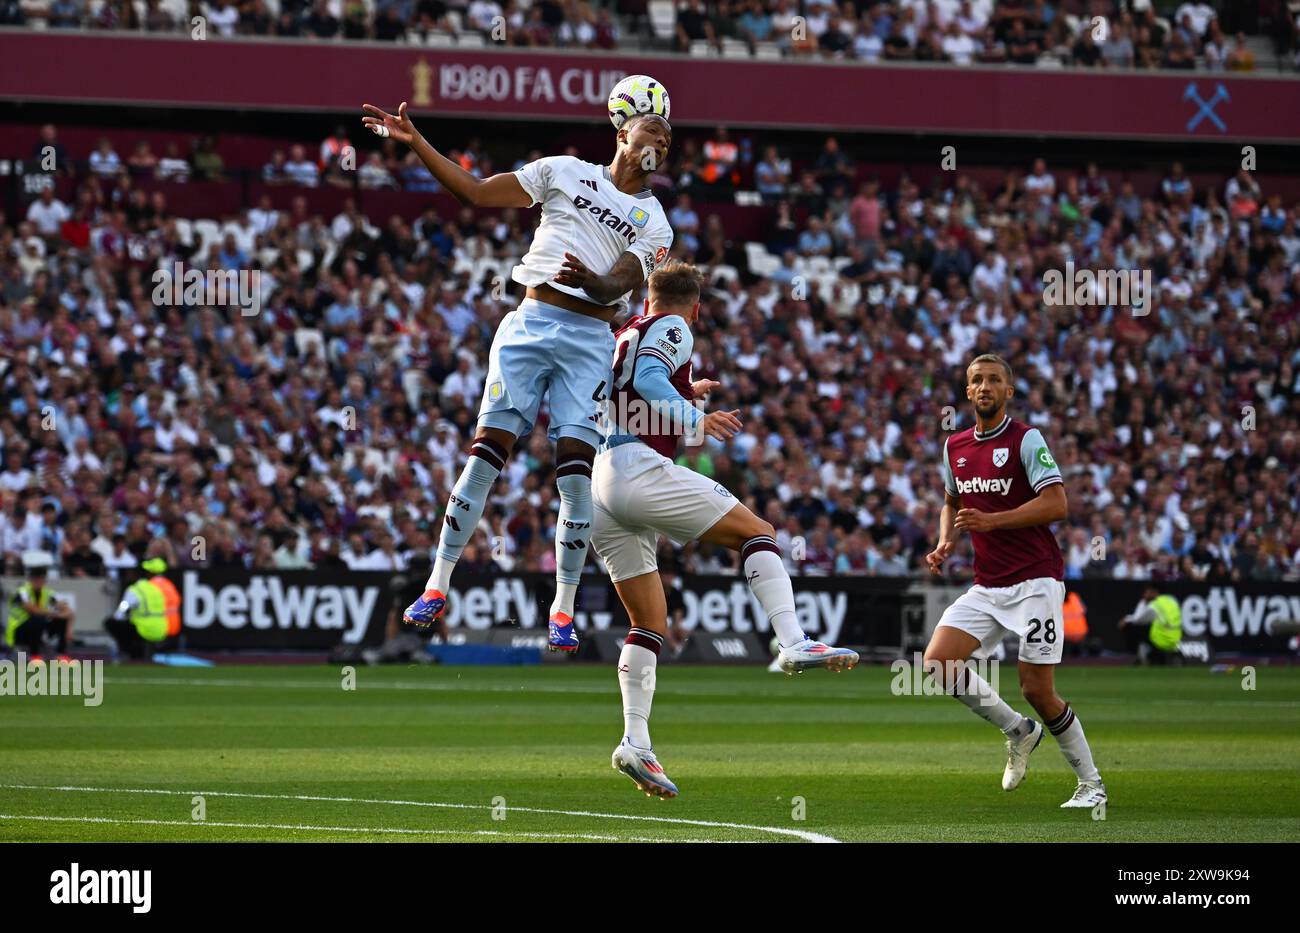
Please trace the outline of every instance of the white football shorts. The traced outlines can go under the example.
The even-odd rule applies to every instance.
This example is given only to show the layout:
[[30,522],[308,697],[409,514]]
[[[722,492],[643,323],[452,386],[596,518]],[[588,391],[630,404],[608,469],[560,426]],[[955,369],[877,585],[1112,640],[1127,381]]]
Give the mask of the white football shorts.
[[666,535],[679,545],[700,537],[738,503],[723,486],[696,472],[677,465],[640,442],[622,444],[599,453],[594,462],[592,484],[593,508],[592,545],[605,564],[613,583],[658,570],[656,555],[659,535]]
[[949,626],[966,632],[981,642],[974,655],[985,659],[1009,632],[1020,639],[1019,661],[1035,664],[1057,664],[1061,662],[1064,637],[1062,613],[1066,593],[1064,582],[1046,577],[1027,580],[1009,587],[992,588],[976,585],[950,605],[939,621],[938,626]]

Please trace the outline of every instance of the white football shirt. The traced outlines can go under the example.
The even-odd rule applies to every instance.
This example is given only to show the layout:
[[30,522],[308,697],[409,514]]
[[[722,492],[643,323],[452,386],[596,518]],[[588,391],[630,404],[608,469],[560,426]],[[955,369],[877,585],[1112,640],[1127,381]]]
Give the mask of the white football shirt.
[[[571,156],[553,156],[533,161],[514,173],[534,204],[542,203],[542,217],[529,250],[512,272],[513,280],[528,287],[547,283],[558,290],[588,301],[592,300],[584,291],[551,281],[561,268],[565,252],[571,252],[596,274],[607,274],[624,252],[635,253],[646,277],[666,258],[674,235],[661,205],[648,189],[631,195],[619,191],[611,180],[607,166],[592,164]],[[631,290],[608,304],[622,312],[626,311]]]

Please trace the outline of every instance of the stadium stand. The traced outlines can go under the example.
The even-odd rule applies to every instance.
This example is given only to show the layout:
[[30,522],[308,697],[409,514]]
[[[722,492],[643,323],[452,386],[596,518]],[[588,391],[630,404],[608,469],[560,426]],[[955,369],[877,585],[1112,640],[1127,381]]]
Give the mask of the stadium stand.
[[[175,33],[202,29],[222,38],[275,37],[289,40],[402,42],[415,45],[477,47],[496,42],[519,46],[598,50],[651,50],[733,58],[817,57],[842,60],[1062,67],[1199,69],[1212,71],[1295,70],[1300,64],[1300,5],[1292,0],[1266,0],[1257,4],[1091,0],[851,0],[838,4],[828,0],[626,0],[605,4],[583,0],[469,0],[257,0],[204,2],[177,0],[5,0],[0,3],[0,26]],[[1107,19],[1099,34],[1096,17]]]
[[[791,157],[740,133],[684,138],[661,185],[679,235],[673,253],[706,266],[711,283],[697,337],[698,375],[724,382],[713,404],[744,409],[747,431],[728,446],[685,447],[681,461],[720,480],[775,526],[795,574],[919,574],[943,498],[936,465],[946,431],[970,424],[961,374],[977,352],[1001,352],[1016,370],[1018,416],[1043,429],[1066,473],[1072,520],[1057,526],[1069,574],[1131,579],[1300,579],[1300,352],[1300,194],[1293,181],[1239,174],[1061,171],[1036,160],[1013,172],[978,167],[929,181],[896,164],[858,164],[829,137],[816,157]],[[515,300],[508,272],[528,244],[534,212],[464,212],[393,148],[360,154],[356,178],[337,169],[338,132],[323,140],[222,137],[194,140],[171,129],[8,129],[0,156],[20,159],[50,144],[67,153],[24,215],[0,219],[0,552],[12,571],[25,550],[48,550],[68,575],[128,566],[156,536],[170,540],[172,566],[401,568],[426,560],[475,418],[492,330]],[[539,430],[509,463],[465,566],[553,571],[553,452]],[[1042,275],[1069,260],[1081,267],[1152,268],[1158,298],[1146,316],[1113,306],[1043,306]],[[154,272],[181,263],[192,269],[258,269],[260,307],[176,307],[154,300]],[[480,174],[507,169],[534,157],[487,139],[451,154]],[[688,572],[727,568],[728,555],[693,546],[683,557]],[[969,576],[970,546],[964,541],[948,572]],[[735,204],[735,190],[760,192],[748,206]]]

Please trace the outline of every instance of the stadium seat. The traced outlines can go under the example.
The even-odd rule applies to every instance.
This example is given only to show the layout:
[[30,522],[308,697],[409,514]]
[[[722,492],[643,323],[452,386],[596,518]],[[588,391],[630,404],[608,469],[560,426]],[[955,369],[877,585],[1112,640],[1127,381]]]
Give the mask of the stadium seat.
[[215,243],[219,246],[221,238],[220,228],[217,222],[209,219],[198,219],[193,222],[193,230],[200,240],[196,251],[201,255],[206,255]]
[[824,256],[815,256],[807,259],[807,269],[810,275],[824,275],[830,273],[832,269],[831,263],[829,258]]
[[716,53],[714,47],[708,40],[694,40],[690,42],[689,53],[692,57],[713,57]]
[[455,38],[448,34],[434,31],[429,33],[426,37],[426,45],[433,47],[452,47],[455,43]]
[[724,38],[722,41],[722,55],[726,58],[748,58],[750,55],[748,44],[741,40],[730,38]]
[[460,34],[457,39],[457,45],[461,47],[483,48],[487,43],[485,38],[481,33],[473,32],[465,32]]
[[714,282],[722,281],[731,282],[739,279],[739,274],[737,269],[733,266],[722,264],[718,264],[710,267],[710,279]]
[[176,217],[175,222],[176,230],[182,244],[188,247],[192,247],[194,243],[194,234],[192,222],[186,218]]
[[650,0],[648,11],[649,17],[654,34],[657,39],[671,41],[675,34],[675,28],[676,14],[672,0]]
[[779,47],[775,43],[765,42],[756,43],[755,53],[755,57],[759,59],[770,60],[777,60],[782,58],[782,53]]

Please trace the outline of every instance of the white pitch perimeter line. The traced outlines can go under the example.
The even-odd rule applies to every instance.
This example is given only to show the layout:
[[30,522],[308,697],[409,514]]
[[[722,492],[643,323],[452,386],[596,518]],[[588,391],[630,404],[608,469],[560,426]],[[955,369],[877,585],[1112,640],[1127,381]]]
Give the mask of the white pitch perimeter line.
[[[610,694],[607,687],[572,685],[568,686],[548,685],[508,686],[499,684],[449,683],[395,683],[366,683],[364,690],[377,690],[451,692],[456,691],[502,693]],[[107,684],[204,686],[250,688],[335,690],[340,689],[338,682],[237,680],[230,679],[138,678],[110,676],[105,678]],[[1237,706],[1295,708],[1300,705],[1300,701],[1272,701],[1251,699],[1210,701],[1169,699],[1161,701],[1163,705],[1210,706]],[[707,697],[732,697],[759,693],[753,690],[703,690],[687,687],[673,687],[673,695]],[[819,692],[809,697],[819,700],[869,700],[874,698],[867,693]],[[1093,704],[1132,705],[1129,699],[1103,697],[1089,700]]]
[[[441,802],[306,795],[264,794],[241,792],[199,791],[183,791],[152,788],[118,788],[60,785],[0,784],[0,789],[23,789],[68,792],[135,794],[217,797],[402,806],[449,809],[492,810],[492,806]],[[834,837],[810,831],[748,824],[680,818],[523,807],[506,806],[506,810],[519,812],[671,824],[754,831],[794,837],[807,842],[820,843],[839,843]]]
[[[513,694],[542,693],[609,695],[612,688],[593,685],[589,686],[573,685],[569,686],[549,685],[510,686],[497,684],[476,684],[467,682],[447,683],[367,683],[363,686],[365,690],[508,693]],[[162,685],[203,687],[207,686],[244,688],[340,690],[339,682],[302,681],[259,681],[224,679],[145,678],[128,678],[108,676],[105,683],[137,686]],[[673,687],[673,695],[705,697],[732,697],[760,693],[755,690],[704,690],[686,687],[681,688]],[[860,700],[866,698],[864,693],[832,693],[820,692],[814,695],[816,699],[843,699]]]
[[86,816],[60,816],[17,814],[0,814],[0,820],[22,821],[72,822],[123,825],[148,825],[194,827],[217,827],[264,830],[269,829],[299,831],[415,835],[464,835],[557,840],[561,839],[606,842],[671,842],[706,843],[712,840],[692,839],[677,840],[666,838],[633,838],[576,833],[516,832],[477,830],[382,828],[265,823],[257,823],[199,820],[122,819]]

